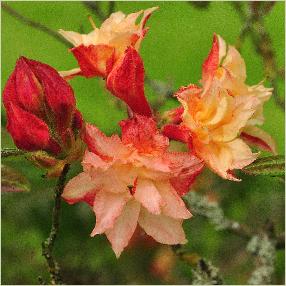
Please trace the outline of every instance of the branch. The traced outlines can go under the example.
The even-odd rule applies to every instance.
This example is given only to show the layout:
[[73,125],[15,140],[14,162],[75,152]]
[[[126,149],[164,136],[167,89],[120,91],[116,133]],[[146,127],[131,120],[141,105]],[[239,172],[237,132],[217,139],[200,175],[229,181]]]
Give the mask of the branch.
[[96,1],[88,2],[90,1],[83,1],[82,3],[93,13],[102,21],[106,19],[106,16],[99,5],[100,4]]
[[13,156],[18,156],[27,154],[25,153],[27,152],[18,149],[12,148],[5,148],[1,150],[1,158],[5,158]]
[[217,268],[209,261],[205,260],[205,259],[200,257],[196,254],[191,254],[180,245],[173,245],[172,248],[174,253],[183,261],[187,263],[193,267],[194,266],[196,267],[192,268],[192,272],[193,276],[192,285],[219,285],[223,284],[222,278],[220,277],[218,268]]
[[1,6],[4,11],[5,11],[20,22],[24,24],[34,28],[37,30],[39,30],[49,35],[54,38],[58,41],[65,45],[65,46],[70,47],[70,44],[55,31],[40,23],[32,20],[29,18],[19,13],[15,10],[6,4],[5,3],[1,3]]
[[225,230],[243,237],[247,238],[251,238],[253,234],[247,226],[238,222],[225,218],[224,214],[222,210],[216,202],[210,202],[203,196],[199,195],[195,192],[191,192],[186,196],[184,198],[187,204],[192,213],[200,215],[207,218],[215,227],[216,230]]
[[54,206],[52,216],[52,225],[49,236],[42,244],[42,254],[45,258],[47,262],[51,279],[51,284],[54,285],[58,284],[62,284],[62,281],[60,273],[60,269],[58,264],[53,256],[53,249],[54,245],[59,229],[59,223],[61,204],[61,197],[64,187],[67,174],[70,166],[66,164],[63,170],[61,175],[58,180],[54,193]]
[[[274,89],[273,97],[277,106],[284,110],[284,106],[285,102],[277,93],[278,87],[277,78],[281,76],[281,70],[278,66],[275,55],[270,36],[266,30],[264,24],[263,17],[269,13],[275,4],[275,2],[251,2],[247,5],[249,5],[248,14],[246,15],[243,10],[240,2],[231,2],[235,9],[238,13],[240,17],[242,22],[245,23],[239,34],[236,46],[239,50],[247,34],[250,34],[252,42],[256,49],[256,52],[261,56],[263,61],[265,74],[268,78],[270,82]],[[283,78],[283,72],[282,75]]]

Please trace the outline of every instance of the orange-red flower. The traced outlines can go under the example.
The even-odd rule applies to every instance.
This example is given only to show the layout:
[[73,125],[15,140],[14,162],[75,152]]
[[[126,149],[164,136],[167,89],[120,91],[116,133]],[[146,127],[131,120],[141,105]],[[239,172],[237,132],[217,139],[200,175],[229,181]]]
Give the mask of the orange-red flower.
[[253,86],[249,86],[245,84],[246,77],[245,64],[243,59],[235,48],[227,45],[221,37],[215,35],[212,48],[208,56],[203,65],[202,80],[202,87],[192,85],[180,89],[176,94],[184,109],[181,118],[181,124],[178,126],[173,124],[164,126],[164,133],[172,138],[188,143],[191,149],[196,155],[202,159],[218,174],[224,178],[232,180],[239,180],[233,175],[232,170],[236,169],[240,169],[254,161],[258,155],[251,152],[251,150],[245,142],[253,144],[265,150],[275,152],[275,145],[272,138],[262,130],[255,126],[263,123],[264,119],[262,115],[263,107],[264,102],[271,96],[272,88],[266,88],[261,84]]
[[[121,12],[117,12],[110,15],[110,17],[103,22],[100,28],[95,27],[94,22],[93,25],[94,30],[88,34],[80,34],[75,32],[60,30],[59,33],[75,46],[71,50],[78,62],[79,68],[66,72],[62,72],[63,77],[64,76],[82,75],[86,77],[95,77],[93,76],[107,77],[113,66],[116,62],[124,53],[128,47],[133,47],[138,51],[142,40],[146,34],[148,30],[145,26],[148,19],[157,7],[151,8],[127,15]],[[136,24],[136,21],[143,12],[143,16],[139,24]]]
[[107,137],[94,126],[87,124],[85,138],[88,148],[82,162],[84,171],[70,181],[63,192],[63,198],[70,203],[75,203],[79,201],[85,201],[92,206],[96,216],[96,225],[91,235],[105,233],[117,257],[119,256],[128,243],[134,232],[138,222],[145,232],[160,243],[171,244],[185,243],[186,239],[182,226],[183,220],[191,217],[190,213],[186,208],[180,196],[188,191],[190,185],[203,166],[200,160],[188,153],[171,152],[167,150],[169,143],[168,138],[160,134],[153,119],[145,116],[136,115],[131,119],[121,121],[122,137],[115,135]]

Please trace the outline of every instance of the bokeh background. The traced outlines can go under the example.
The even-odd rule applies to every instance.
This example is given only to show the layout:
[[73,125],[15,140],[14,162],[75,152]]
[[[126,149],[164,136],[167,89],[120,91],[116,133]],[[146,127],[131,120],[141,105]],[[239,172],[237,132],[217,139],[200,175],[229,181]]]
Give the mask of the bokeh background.
[[[114,9],[128,13],[154,6],[160,7],[149,20],[148,25],[151,29],[142,44],[141,53],[148,78],[154,80],[157,85],[162,81],[175,90],[184,85],[197,82],[201,77],[201,65],[211,46],[214,31],[231,44],[235,44],[245,24],[234,4],[230,2],[193,3],[187,2],[139,2],[115,2]],[[169,247],[156,244],[139,232],[131,245],[117,261],[107,240],[104,235],[93,238],[89,236],[95,222],[94,215],[87,205],[79,204],[72,206],[63,203],[60,231],[55,248],[55,254],[61,266],[65,284],[189,284],[192,277],[191,266],[177,258]],[[41,254],[41,243],[48,235],[51,222],[51,213],[53,202],[53,188],[55,181],[42,178],[44,171],[37,169],[20,157],[16,159],[5,159],[5,164],[22,172],[30,182],[31,191],[20,193],[2,193],[2,251],[1,276],[2,284],[38,284],[38,275],[48,282],[48,276],[45,261]],[[277,179],[266,177],[252,177],[239,173],[243,181],[239,183],[224,181],[206,170],[200,177],[195,187],[211,199],[218,202],[228,217],[246,224],[251,228],[258,231],[269,221],[273,223],[278,234],[284,231],[284,183]],[[245,284],[256,263],[255,258],[246,252],[246,240],[223,231],[217,231],[206,219],[196,216],[183,225],[189,241],[186,247],[191,254],[200,256],[210,260],[219,268],[225,284]],[[77,66],[66,45],[47,34],[26,24],[7,13],[7,9],[2,9],[2,75],[1,79],[2,91],[18,57],[22,55],[48,64],[59,70],[67,70]],[[98,26],[102,20],[81,2],[20,2],[14,1],[4,3],[19,13],[56,31],[61,28],[67,30],[89,32],[91,28],[87,16],[91,15]],[[126,117],[125,111],[118,104],[104,89],[102,79],[86,79],[78,77],[70,81],[76,95],[77,105],[86,120],[95,124],[102,130],[108,134],[119,132],[118,121]],[[277,65],[284,75],[284,2],[276,2],[270,11],[263,16],[263,24],[270,37]],[[256,84],[266,77],[262,59],[250,36],[247,32],[241,46],[241,52],[247,65],[247,84]],[[270,133],[277,143],[279,154],[284,154],[284,113],[273,98],[265,104],[265,122],[263,129]],[[272,282],[276,284],[284,284],[284,250],[278,250],[276,254],[275,267]],[[5,130],[6,119],[4,110],[2,105],[2,147],[14,147],[13,142]],[[157,104],[161,94],[154,90],[150,84],[146,84],[146,94],[151,103]],[[284,99],[284,82],[283,76],[275,81],[279,98]],[[176,101],[170,98],[158,110],[163,111],[178,105]],[[108,2],[97,3],[105,14],[110,6]],[[245,14],[249,13],[249,2],[242,2],[240,6]],[[70,176],[79,172],[80,164],[72,168]],[[266,78],[266,85],[271,86]]]

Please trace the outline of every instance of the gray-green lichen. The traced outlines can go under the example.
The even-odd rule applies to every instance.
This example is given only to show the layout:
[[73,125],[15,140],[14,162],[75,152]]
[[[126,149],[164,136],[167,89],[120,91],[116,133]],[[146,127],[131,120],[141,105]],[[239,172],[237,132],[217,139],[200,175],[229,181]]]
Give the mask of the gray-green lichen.
[[252,273],[247,283],[252,285],[271,284],[271,278],[274,271],[275,251],[275,246],[273,241],[265,234],[260,237],[256,235],[252,237],[247,246],[247,251],[258,257],[257,258],[258,260],[256,269]]

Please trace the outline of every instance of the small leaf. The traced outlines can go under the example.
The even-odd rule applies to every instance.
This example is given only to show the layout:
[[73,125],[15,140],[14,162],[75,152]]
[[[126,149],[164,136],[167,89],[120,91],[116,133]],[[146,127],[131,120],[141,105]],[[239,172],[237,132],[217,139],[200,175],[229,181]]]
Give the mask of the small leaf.
[[1,188],[2,192],[25,192],[30,191],[30,184],[26,177],[20,173],[16,170],[8,166],[2,164],[1,167]]
[[261,158],[256,160],[255,162],[248,166],[242,169],[243,172],[250,175],[266,175],[276,177],[280,177],[285,175],[285,159],[283,155],[278,155],[276,156],[270,156]]

